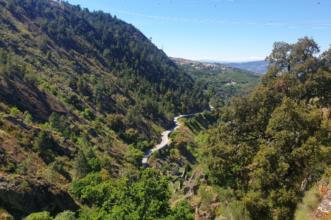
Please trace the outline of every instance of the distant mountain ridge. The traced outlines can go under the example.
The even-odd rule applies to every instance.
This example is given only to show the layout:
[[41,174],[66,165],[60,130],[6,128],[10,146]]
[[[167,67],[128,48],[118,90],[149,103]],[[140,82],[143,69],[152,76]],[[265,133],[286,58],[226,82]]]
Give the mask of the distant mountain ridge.
[[206,59],[198,60],[192,60],[181,58],[173,58],[171,59],[176,60],[181,63],[199,63],[209,65],[214,65],[230,67],[248,71],[257,74],[264,74],[267,72],[268,66],[268,62],[264,60],[249,61],[237,62],[232,62],[213,60]]
[[260,74],[264,74],[267,72],[268,66],[268,62],[264,60],[261,60],[259,61],[240,62],[226,63],[223,64],[232,67],[241,69],[250,71],[256,73]]
[[[201,61],[191,60],[183,58],[176,58],[172,57],[171,59],[178,65],[182,66],[183,65],[190,65],[196,68],[201,69],[205,68],[206,69],[215,70],[232,71],[234,70],[243,71],[249,74],[256,75],[256,74],[260,74],[259,72],[253,71],[243,68],[238,67],[240,63],[225,63],[214,61]],[[255,61],[258,62],[260,61]]]

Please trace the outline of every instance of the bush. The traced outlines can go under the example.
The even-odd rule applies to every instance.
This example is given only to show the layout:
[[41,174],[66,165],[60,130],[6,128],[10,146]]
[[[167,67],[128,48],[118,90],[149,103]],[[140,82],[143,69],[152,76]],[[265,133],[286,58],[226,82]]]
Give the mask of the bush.
[[127,152],[126,153],[125,157],[126,161],[132,164],[133,164],[138,167],[139,166],[141,165],[141,162],[144,155],[142,151],[135,149],[133,146],[129,145],[129,148]]
[[38,135],[34,142],[33,147],[34,150],[38,152],[41,157],[47,162],[53,161],[52,160],[54,155],[53,154],[52,149],[55,145],[55,143],[51,135],[45,131],[43,129]]
[[33,119],[30,113],[26,111],[24,113],[24,119],[23,120],[25,124],[30,125],[33,121]]
[[320,202],[319,192],[317,186],[315,186],[305,193],[304,198],[303,198],[301,203],[299,204],[295,213],[295,220],[307,220],[309,219],[309,215],[315,211],[318,206]]
[[136,129],[130,128],[128,129],[127,129],[123,135],[123,139],[128,143],[131,144],[136,142],[139,138],[139,133]]
[[148,149],[153,147],[153,144],[149,143],[149,142],[145,140],[143,141],[139,141],[135,144],[135,148],[140,150],[142,151],[146,151]]
[[96,198],[101,194],[97,193],[98,189],[97,185],[98,186],[102,183],[102,179],[99,173],[91,173],[81,179],[77,180],[76,180],[71,183],[70,189],[69,189],[72,194],[81,201],[88,204],[91,204],[97,200]]
[[76,173],[76,177],[81,178],[85,177],[91,170],[91,168],[88,163],[88,161],[83,152],[81,151],[79,151],[75,159],[74,164],[74,168]]
[[70,211],[66,211],[61,213],[60,213],[53,219],[56,220],[76,220],[75,213]]
[[243,220],[250,220],[249,214],[247,210],[246,209],[245,204],[241,201],[232,201],[227,204],[225,203],[221,205],[221,209],[220,211],[221,215],[220,218],[223,219]]
[[181,202],[178,204],[176,206],[172,211],[172,215],[171,216],[166,219],[168,220],[176,220],[180,219],[181,220],[192,220],[194,219],[190,205],[185,201],[183,202]]
[[10,108],[10,115],[15,116],[17,116],[21,114],[21,112],[17,107],[14,107]]
[[53,218],[51,217],[49,212],[43,211],[45,212],[40,212],[31,214],[24,219],[25,220],[53,220]]
[[94,120],[95,117],[93,113],[90,109],[86,108],[82,113],[84,118],[88,120]]
[[123,122],[124,118],[122,115],[112,114],[107,117],[107,123],[109,127],[113,130],[117,132],[123,131],[125,128],[125,126]]

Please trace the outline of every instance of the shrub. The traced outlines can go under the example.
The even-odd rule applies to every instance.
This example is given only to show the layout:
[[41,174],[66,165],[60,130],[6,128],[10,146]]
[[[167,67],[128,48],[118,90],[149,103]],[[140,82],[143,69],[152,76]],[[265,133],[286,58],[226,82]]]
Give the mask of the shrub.
[[10,108],[10,115],[15,116],[17,116],[21,114],[21,112],[17,107],[14,107]]
[[43,129],[38,135],[34,142],[33,147],[34,150],[38,152],[43,159],[48,162],[50,162],[52,159],[54,155],[53,154],[52,149],[55,145],[55,143],[51,135],[45,131]]
[[136,165],[134,166],[139,166],[141,165],[141,161],[144,155],[142,151],[135,149],[133,146],[129,145],[129,148],[127,152],[126,153],[125,157],[126,161],[130,163]]
[[95,117],[93,113],[90,109],[86,108],[85,109],[82,113],[84,118],[88,120],[94,120]]
[[24,123],[29,125],[32,124],[33,120],[33,119],[30,113],[26,111],[24,113],[24,120],[23,118]]
[[24,220],[53,220],[53,218],[51,217],[49,212],[44,211],[44,212],[33,213],[26,217]]
[[76,174],[76,175],[78,178],[82,178],[86,176],[91,170],[90,165],[89,167],[88,161],[85,156],[83,152],[81,151],[79,151],[75,159],[74,163],[74,167]]
[[65,211],[63,212],[58,214],[54,219],[55,220],[76,220],[75,213],[70,211]]
[[178,204],[176,206],[172,211],[172,215],[171,216],[166,219],[168,220],[175,220],[179,219],[184,220],[192,220],[194,219],[190,205],[189,206],[188,202],[184,201],[185,202],[181,202]]

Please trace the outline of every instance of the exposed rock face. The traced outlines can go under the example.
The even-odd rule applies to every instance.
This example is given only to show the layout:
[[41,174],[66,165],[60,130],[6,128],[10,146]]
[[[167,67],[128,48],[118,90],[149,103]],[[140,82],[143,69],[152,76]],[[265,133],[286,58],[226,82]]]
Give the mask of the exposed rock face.
[[7,210],[17,218],[31,214],[29,213],[45,210],[49,211],[52,213],[57,213],[66,210],[77,210],[78,206],[68,193],[42,180],[38,179],[30,180],[26,180],[21,177],[10,179],[0,174],[0,206]]

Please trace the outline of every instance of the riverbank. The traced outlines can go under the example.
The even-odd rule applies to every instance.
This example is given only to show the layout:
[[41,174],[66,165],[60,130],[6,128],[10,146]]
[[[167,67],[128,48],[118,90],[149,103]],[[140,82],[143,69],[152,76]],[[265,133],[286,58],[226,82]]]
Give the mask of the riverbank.
[[158,151],[164,148],[169,145],[171,141],[169,137],[171,133],[178,129],[181,125],[180,120],[178,119],[191,117],[199,113],[194,113],[196,114],[187,114],[176,116],[174,119],[175,126],[170,129],[165,131],[161,133],[161,141],[160,143],[156,145],[151,149],[146,152],[142,160],[142,164],[144,165],[148,165],[148,160],[154,152]]

